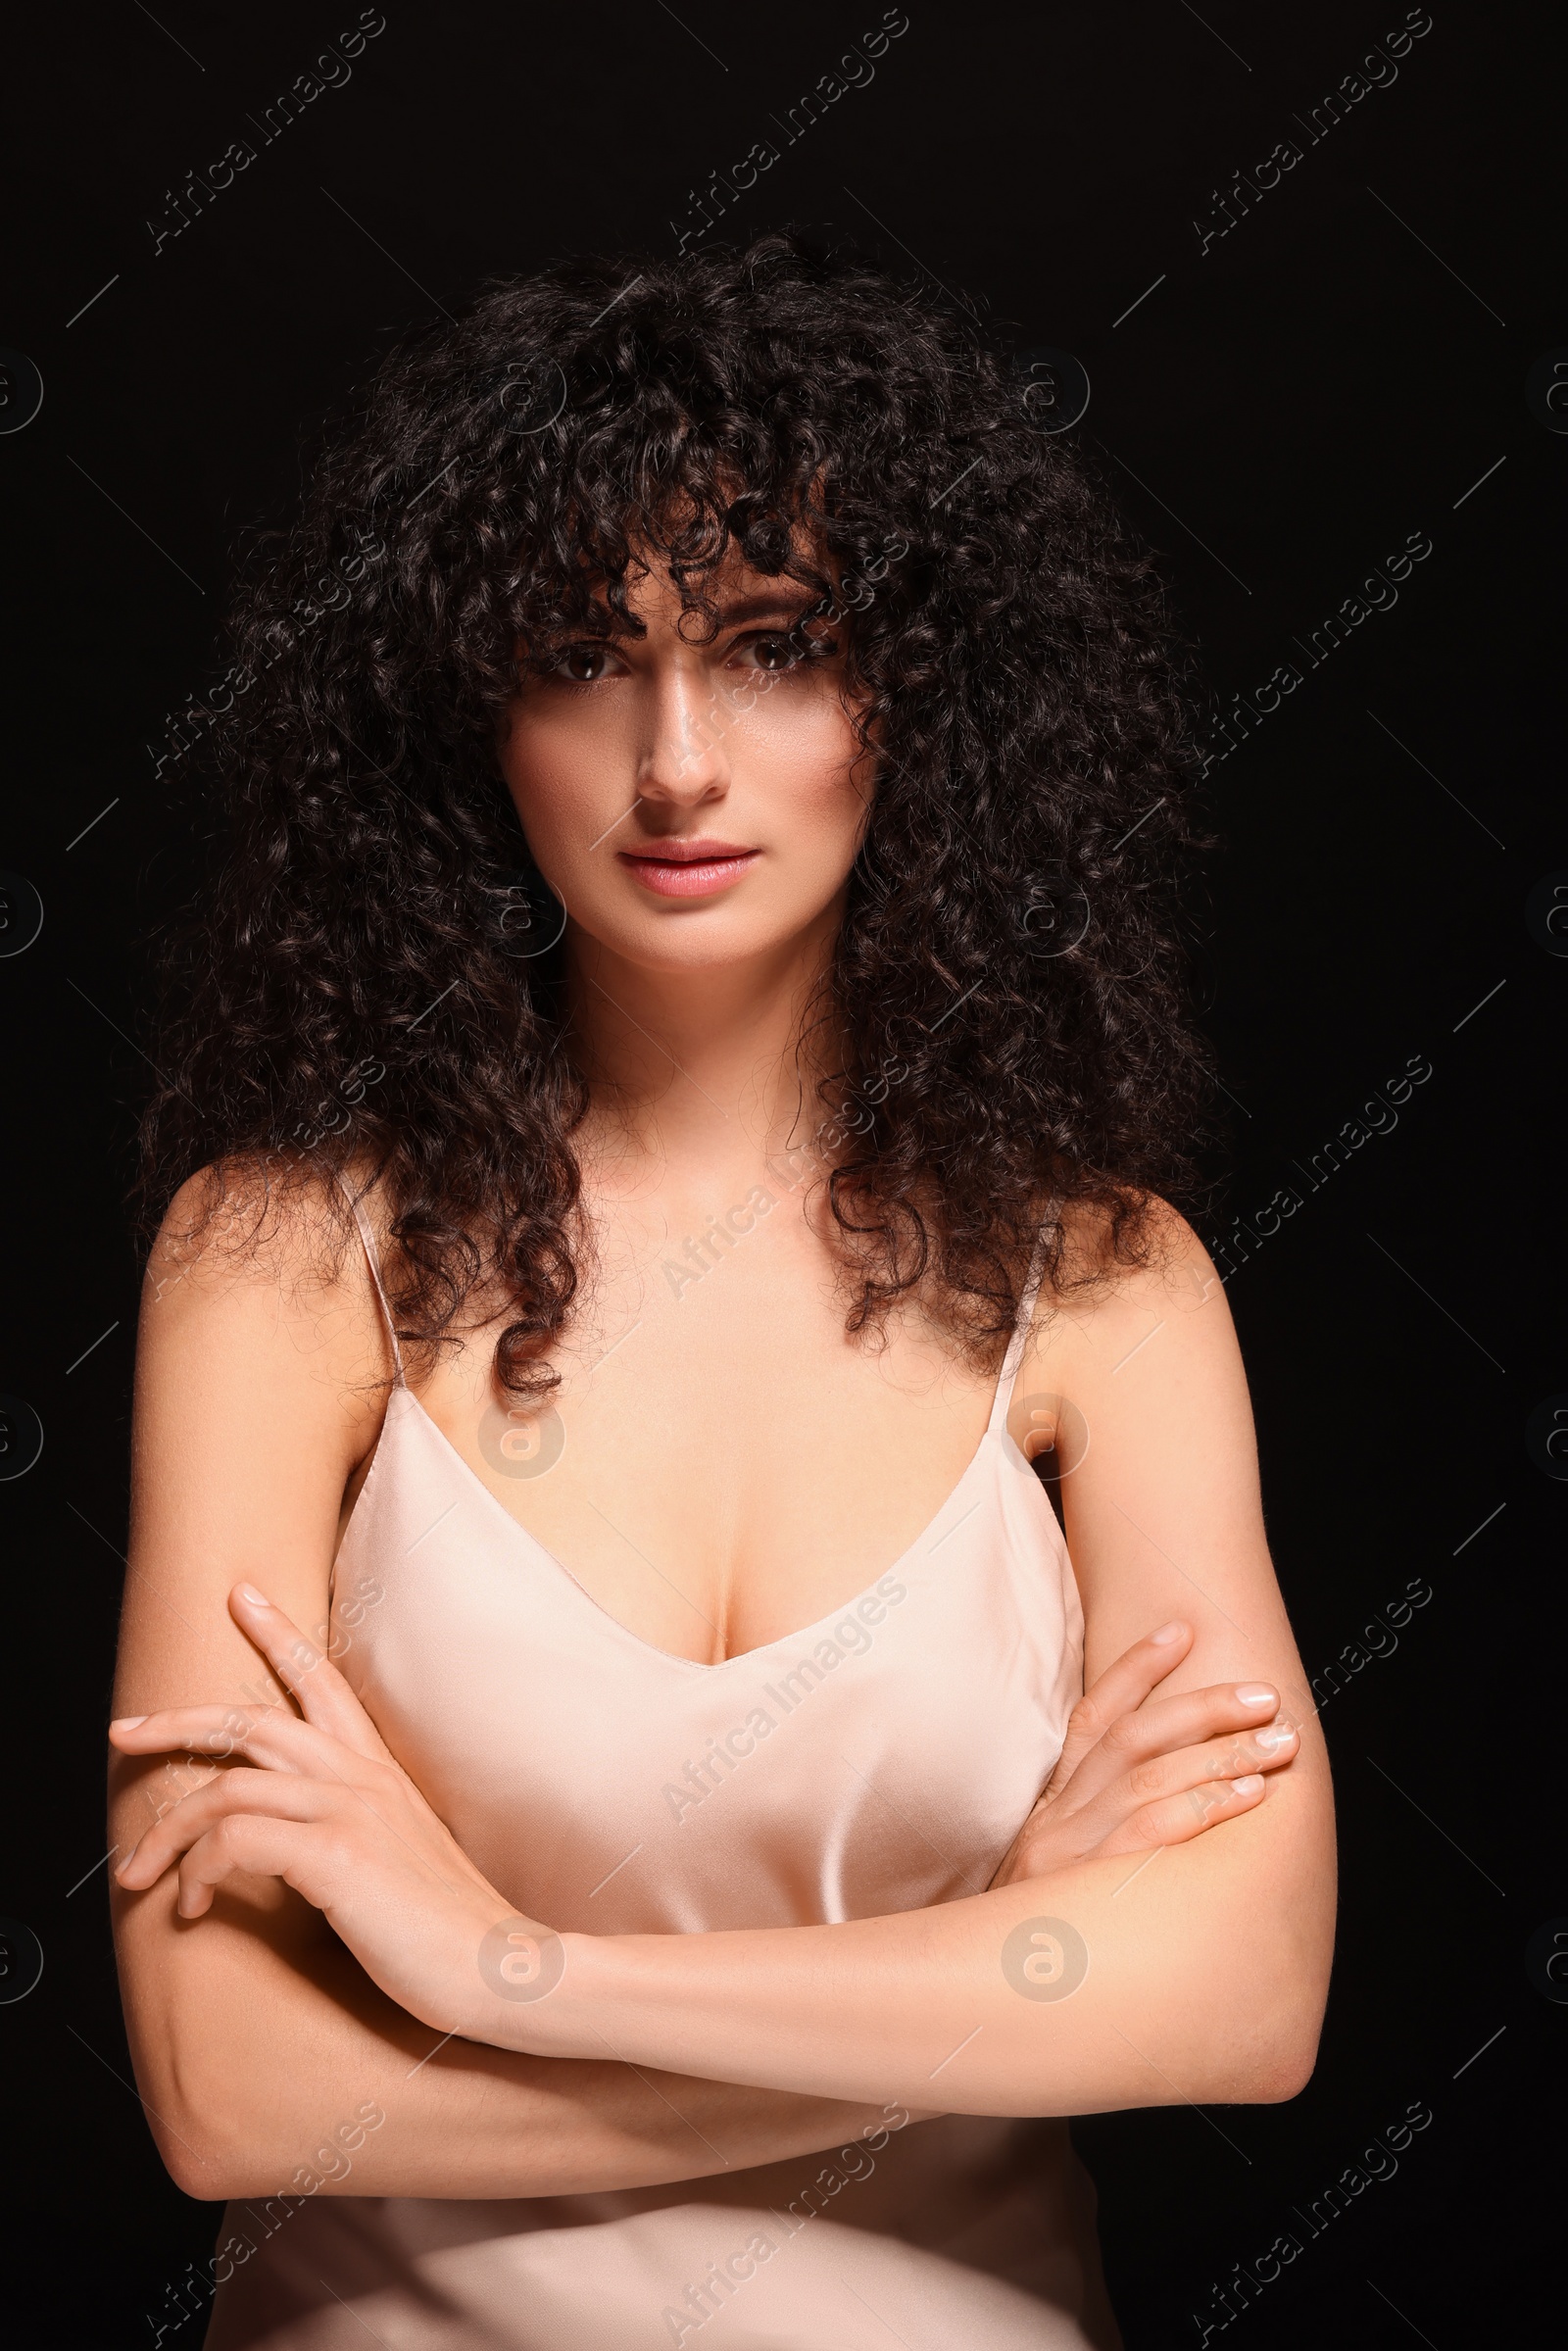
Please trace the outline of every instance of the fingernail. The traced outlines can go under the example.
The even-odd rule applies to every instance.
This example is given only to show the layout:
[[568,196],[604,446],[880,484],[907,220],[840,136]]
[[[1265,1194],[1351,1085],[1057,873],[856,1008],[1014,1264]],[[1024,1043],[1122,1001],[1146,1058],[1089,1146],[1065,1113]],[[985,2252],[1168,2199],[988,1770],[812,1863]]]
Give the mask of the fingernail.
[[128,1730],[137,1727],[148,1719],[144,1713],[116,1719],[110,1725],[111,1730]]
[[242,1583],[236,1588],[240,1596],[248,1602],[263,1605],[267,1604],[266,1595],[250,1583]]
[[1238,1778],[1231,1783],[1235,1795],[1249,1797],[1260,1791],[1264,1786],[1263,1776],[1259,1774],[1250,1774]]
[[1184,1630],[1183,1624],[1177,1620],[1163,1626],[1150,1636],[1151,1641],[1158,1645],[1167,1645],[1178,1640]]
[[1276,1724],[1265,1728],[1253,1735],[1254,1744],[1266,1753],[1272,1754],[1295,1742],[1297,1736],[1296,1727],[1286,1724]]
[[1273,1705],[1278,1703],[1278,1692],[1267,1685],[1250,1684],[1236,1687],[1235,1695],[1238,1701],[1247,1706]]

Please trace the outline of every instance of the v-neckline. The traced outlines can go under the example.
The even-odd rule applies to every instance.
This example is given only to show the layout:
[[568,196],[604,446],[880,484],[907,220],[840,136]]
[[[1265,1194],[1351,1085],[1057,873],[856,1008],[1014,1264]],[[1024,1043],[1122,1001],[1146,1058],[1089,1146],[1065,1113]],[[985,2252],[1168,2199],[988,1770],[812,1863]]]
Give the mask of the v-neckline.
[[[732,1666],[807,1641],[827,1629],[876,1592],[878,1584],[900,1571],[928,1539],[997,1444],[1011,1450],[1026,1469],[1031,1466],[1004,1424],[1000,1429],[988,1422],[967,1464],[924,1526],[892,1563],[844,1601],[801,1629],[743,1651],[707,1663],[665,1650],[640,1637],[602,1604],[570,1568],[501,1502],[424,1407],[406,1383],[398,1390],[466,1481],[523,1543],[555,1570],[605,1625],[645,1655],[689,1673],[717,1674]],[[386,1433],[384,1426],[371,1470],[378,1461]],[[1057,1522],[1046,1503],[1054,1530]]]

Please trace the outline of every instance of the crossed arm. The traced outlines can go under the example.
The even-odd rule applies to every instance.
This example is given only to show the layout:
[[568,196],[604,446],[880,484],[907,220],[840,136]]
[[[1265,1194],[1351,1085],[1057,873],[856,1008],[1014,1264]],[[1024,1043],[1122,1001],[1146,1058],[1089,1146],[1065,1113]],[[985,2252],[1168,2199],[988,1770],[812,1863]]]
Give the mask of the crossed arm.
[[[142,1354],[137,1518],[118,1705],[161,1709],[115,1732],[120,1935],[133,2056],[165,2161],[193,2195],[266,2192],[367,2098],[389,2117],[353,2162],[352,2192],[505,2196],[682,2180],[810,2151],[873,2126],[885,2108],[1042,2116],[1158,2102],[1288,2097],[1311,2070],[1332,1936],[1332,1842],[1326,1761],[1263,1542],[1246,1393],[1222,1294],[1197,1245],[1078,1319],[1057,1318],[1020,1382],[1021,1409],[1045,1390],[1073,1396],[1091,1444],[1062,1490],[1088,1624],[1091,1694],[1059,1770],[990,1891],[935,1909],[834,1926],[676,1936],[554,1936],[548,1921],[519,1921],[473,1868],[387,1751],[346,1683],[296,1630],[323,1613],[326,1558],[345,1474],[368,1440],[347,1415],[324,1443],[322,1394],[353,1395],[340,1360],[359,1303],[200,1274]],[[169,1750],[225,1758],[224,1768],[152,1819]],[[296,1701],[211,1705],[256,1679],[259,1650]],[[322,1378],[302,1371],[298,1314],[320,1352]],[[1271,1749],[1256,1742],[1278,1710],[1297,1730]],[[270,1595],[221,1605],[239,1575]],[[1183,1631],[1157,1647],[1141,1635],[1174,1617]]]

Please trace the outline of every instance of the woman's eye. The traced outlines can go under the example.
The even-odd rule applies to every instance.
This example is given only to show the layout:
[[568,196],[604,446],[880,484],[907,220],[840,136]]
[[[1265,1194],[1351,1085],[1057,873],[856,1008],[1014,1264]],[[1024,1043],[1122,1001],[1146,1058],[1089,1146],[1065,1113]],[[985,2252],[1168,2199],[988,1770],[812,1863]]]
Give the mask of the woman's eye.
[[764,635],[750,640],[744,650],[751,656],[756,666],[767,673],[780,674],[809,661],[828,657],[837,650],[836,643],[828,638],[812,637],[804,641],[789,635]]
[[801,650],[786,637],[778,636],[753,640],[751,648],[757,666],[766,671],[781,671],[795,665],[802,657]]
[[609,672],[610,655],[605,647],[589,643],[566,647],[557,658],[553,665],[554,672],[571,682],[584,684],[596,682]]

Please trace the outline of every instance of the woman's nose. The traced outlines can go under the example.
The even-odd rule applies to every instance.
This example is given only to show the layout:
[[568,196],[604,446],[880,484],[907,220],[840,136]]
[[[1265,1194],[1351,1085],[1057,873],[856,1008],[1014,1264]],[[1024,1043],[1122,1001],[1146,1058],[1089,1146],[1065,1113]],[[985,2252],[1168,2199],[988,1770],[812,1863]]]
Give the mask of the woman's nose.
[[730,777],[727,742],[729,719],[721,697],[701,668],[680,662],[650,679],[646,736],[639,761],[637,785],[641,797],[690,805],[727,786]]

